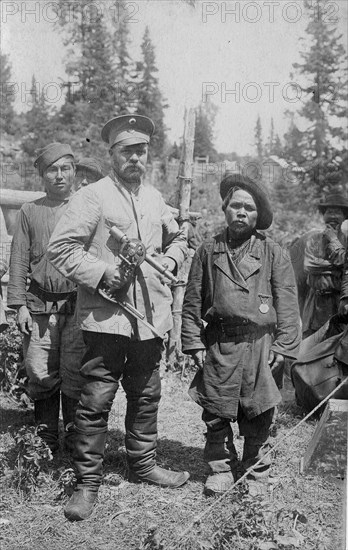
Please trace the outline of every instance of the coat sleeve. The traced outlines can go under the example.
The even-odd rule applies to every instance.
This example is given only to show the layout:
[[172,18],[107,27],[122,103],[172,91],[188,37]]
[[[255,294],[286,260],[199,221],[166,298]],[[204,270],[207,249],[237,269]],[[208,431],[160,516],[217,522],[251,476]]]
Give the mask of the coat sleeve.
[[28,218],[27,206],[23,205],[17,216],[16,228],[11,245],[9,280],[7,294],[7,303],[9,307],[19,307],[27,304],[26,296],[27,278],[30,268],[30,225]]
[[194,350],[200,350],[206,348],[204,337],[204,328],[202,318],[202,308],[204,299],[203,292],[204,285],[203,280],[204,276],[203,253],[203,248],[201,245],[196,252],[193,258],[189,275],[184,299],[182,317],[182,349],[184,353],[189,353]]
[[273,301],[277,316],[277,323],[275,339],[271,348],[275,352],[291,358],[296,358],[299,350],[299,346],[301,342],[301,324],[299,310],[295,277],[293,268],[287,251],[275,243],[273,255],[271,282],[272,286]]
[[341,293],[340,297],[341,299],[348,298],[348,244],[346,247],[345,254],[345,258],[343,270],[342,280]]
[[176,262],[177,268],[176,272],[181,266],[187,256],[187,242],[184,231],[180,229],[172,213],[169,208],[165,203],[163,199],[161,199],[161,216],[162,224],[164,256],[172,259]]
[[101,216],[99,201],[92,189],[87,186],[76,193],[71,199],[68,207],[56,226],[50,240],[47,251],[47,257],[60,273],[77,284],[83,286],[92,293],[94,293],[107,267],[107,263],[101,259],[101,250],[89,250],[89,242],[97,226]]

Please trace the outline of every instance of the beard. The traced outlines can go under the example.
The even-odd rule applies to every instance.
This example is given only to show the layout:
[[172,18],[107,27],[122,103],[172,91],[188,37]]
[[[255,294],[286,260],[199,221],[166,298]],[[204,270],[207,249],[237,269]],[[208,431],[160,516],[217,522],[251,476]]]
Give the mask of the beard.
[[249,238],[250,238],[253,233],[254,229],[247,224],[238,222],[232,222],[230,226],[229,227],[229,234],[231,239],[240,241],[241,240],[245,240]]
[[115,166],[115,171],[118,176],[125,182],[129,184],[140,184],[142,177],[145,173],[145,169],[143,165],[139,164],[135,165],[124,165],[120,168]]

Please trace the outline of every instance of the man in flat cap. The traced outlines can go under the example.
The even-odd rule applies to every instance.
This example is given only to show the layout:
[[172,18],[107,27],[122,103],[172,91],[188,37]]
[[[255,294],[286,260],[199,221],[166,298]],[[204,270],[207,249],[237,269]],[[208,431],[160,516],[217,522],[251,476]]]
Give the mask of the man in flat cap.
[[328,195],[318,203],[318,210],[322,215],[325,227],[321,229],[315,229],[296,239],[290,246],[290,252],[296,275],[301,313],[303,325],[303,338],[309,336],[314,333],[325,324],[327,320],[338,312],[345,252],[347,241],[346,236],[342,230],[342,222],[348,218],[348,199],[339,193]]
[[[102,468],[109,414],[120,380],[126,394],[127,402],[125,443],[131,482],[144,482],[164,487],[176,488],[184,484],[189,476],[187,472],[177,472],[166,470],[156,465],[157,413],[161,390],[159,368],[164,334],[172,328],[171,305],[171,290],[157,271],[145,261],[134,270],[128,269],[122,254],[122,245],[109,231],[113,227],[130,239],[140,239],[145,247],[147,257],[155,256],[175,274],[187,254],[185,237],[158,191],[151,186],[145,186],[143,182],[147,161],[149,140],[155,129],[152,120],[144,116],[124,115],[110,120],[102,129],[101,136],[108,145],[113,167],[110,175],[81,189],[71,200],[68,208],[54,231],[48,250],[49,259],[58,270],[78,285],[78,314],[87,347],[81,370],[84,384],[76,416],[76,428],[75,463],[78,481],[77,487],[65,510],[66,517],[71,520],[83,520],[91,515],[102,479]],[[106,286],[112,290],[118,304],[107,300],[97,291]],[[130,313],[129,306],[136,308],[145,321],[141,323]],[[127,304],[127,310],[119,303]]]
[[77,190],[82,187],[100,180],[106,175],[106,171],[105,173],[101,162],[95,158],[89,157],[82,157],[76,164],[76,170],[75,185]]
[[[20,210],[11,247],[10,268],[7,300],[8,306],[17,309],[17,322],[20,330],[24,336],[23,346],[26,371],[29,379],[29,394],[34,401],[35,423],[47,425],[39,433],[53,452],[58,449],[58,425],[61,393],[62,410],[65,433],[65,446],[71,451],[73,444],[73,422],[82,382],[79,373],[80,362],[85,349],[81,331],[74,320],[74,310],[77,292],[76,285],[65,278],[48,262],[45,253],[53,229],[65,211],[70,197],[75,175],[74,156],[70,146],[62,143],[51,143],[42,149],[34,164],[38,171],[47,195],[32,202],[24,204]],[[31,281],[27,289],[27,277]]]
[[249,475],[255,479],[267,477],[270,466],[270,441],[269,436],[275,408],[282,398],[272,374],[273,370],[281,367],[285,357],[295,358],[300,344],[300,324],[295,279],[290,260],[279,245],[258,231],[267,229],[272,224],[272,210],[266,194],[258,184],[239,173],[223,178],[220,188],[227,228],[211,240],[202,244],[197,250],[192,263],[184,300],[182,323],[182,350],[191,355],[199,369],[191,385],[189,394],[203,409],[202,418],[207,428],[204,456],[212,471],[205,484],[205,494],[220,494],[231,487],[241,469],[233,440],[232,422],[238,421],[240,435],[244,436],[242,467],[247,470],[261,460]]

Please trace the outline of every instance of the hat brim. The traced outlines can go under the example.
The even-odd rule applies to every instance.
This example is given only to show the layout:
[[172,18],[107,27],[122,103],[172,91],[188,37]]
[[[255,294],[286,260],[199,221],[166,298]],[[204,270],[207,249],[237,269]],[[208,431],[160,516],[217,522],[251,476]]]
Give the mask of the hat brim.
[[256,182],[245,176],[233,174],[226,177],[221,181],[220,188],[220,194],[222,199],[224,200],[231,188],[237,187],[246,190],[254,199],[257,207],[258,215],[256,228],[262,230],[268,229],[271,225],[273,220],[273,214],[271,205],[266,193]]
[[346,219],[348,218],[348,206],[343,206],[342,204],[334,203],[328,203],[324,204],[320,204],[318,205],[318,209],[321,214],[324,214],[328,207],[329,208],[334,208],[341,209]]

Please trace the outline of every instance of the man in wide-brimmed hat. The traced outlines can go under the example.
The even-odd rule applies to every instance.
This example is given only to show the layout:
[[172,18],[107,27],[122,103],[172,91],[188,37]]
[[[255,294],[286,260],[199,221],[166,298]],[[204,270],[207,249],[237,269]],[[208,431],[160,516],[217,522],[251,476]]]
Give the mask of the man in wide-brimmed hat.
[[297,278],[299,297],[303,326],[303,338],[310,336],[325,324],[327,320],[338,312],[345,250],[347,240],[342,228],[342,224],[348,217],[348,199],[342,194],[329,194],[320,201],[317,206],[325,224],[325,228],[312,230],[292,243],[290,250]]
[[280,246],[259,231],[270,227],[273,215],[267,195],[259,184],[247,177],[236,174],[223,179],[220,188],[227,228],[212,239],[199,247],[193,259],[184,301],[182,323],[182,351],[191,355],[199,369],[190,387],[190,395],[203,409],[202,418],[208,428],[204,456],[212,471],[205,484],[205,494],[219,494],[232,487],[239,469],[237,453],[233,443],[231,422],[238,421],[240,434],[245,437],[242,464],[245,470],[262,461],[253,470],[253,478],[267,477],[271,461],[269,455],[265,456],[270,449],[269,435],[276,405],[282,400],[271,370],[282,367],[285,357],[295,358],[300,341],[300,324],[295,279],[290,260]]
[[[75,422],[77,433],[74,458],[77,471],[77,487],[65,509],[65,515],[70,520],[83,520],[91,515],[103,477],[102,466],[106,441],[109,414],[120,380],[126,393],[127,403],[125,443],[129,468],[129,481],[136,483],[143,482],[164,487],[177,488],[185,484],[189,476],[188,472],[176,472],[159,467],[156,463],[157,415],[161,393],[160,366],[164,334],[172,327],[171,304],[171,290],[149,263],[143,262],[133,269],[127,269],[120,242],[109,234],[113,227],[130,239],[141,239],[148,256],[155,256],[173,272],[177,272],[187,253],[186,239],[159,192],[151,186],[144,185],[149,142],[154,130],[154,122],[147,117],[139,115],[122,115],[107,121],[101,132],[101,137],[107,143],[113,166],[110,175],[79,190],[70,202],[69,208],[58,224],[52,237],[48,252],[50,260],[59,270],[78,285],[78,315],[87,345],[87,351],[82,363],[81,372],[85,380]],[[98,290],[109,286],[117,302],[105,299]],[[145,322],[141,323],[131,312],[135,308]],[[120,304],[129,304],[127,310]]]
[[[81,378],[79,372],[80,362],[85,350],[82,333],[75,321],[74,314],[77,293],[76,285],[69,281],[54,268],[47,260],[45,252],[53,229],[67,208],[74,184],[75,174],[74,154],[69,144],[55,142],[47,145],[39,153],[34,164],[41,178],[46,194],[41,198],[29,203],[25,203],[20,209],[11,248],[10,268],[7,298],[8,306],[17,310],[17,324],[24,337],[24,360],[29,381],[28,388],[30,397],[34,400],[35,422],[43,426],[39,433],[53,452],[58,449],[58,430],[60,401],[62,405],[62,412],[65,431],[65,446],[72,451],[74,435],[73,423],[81,386]],[[31,282],[27,288],[27,277]]]

